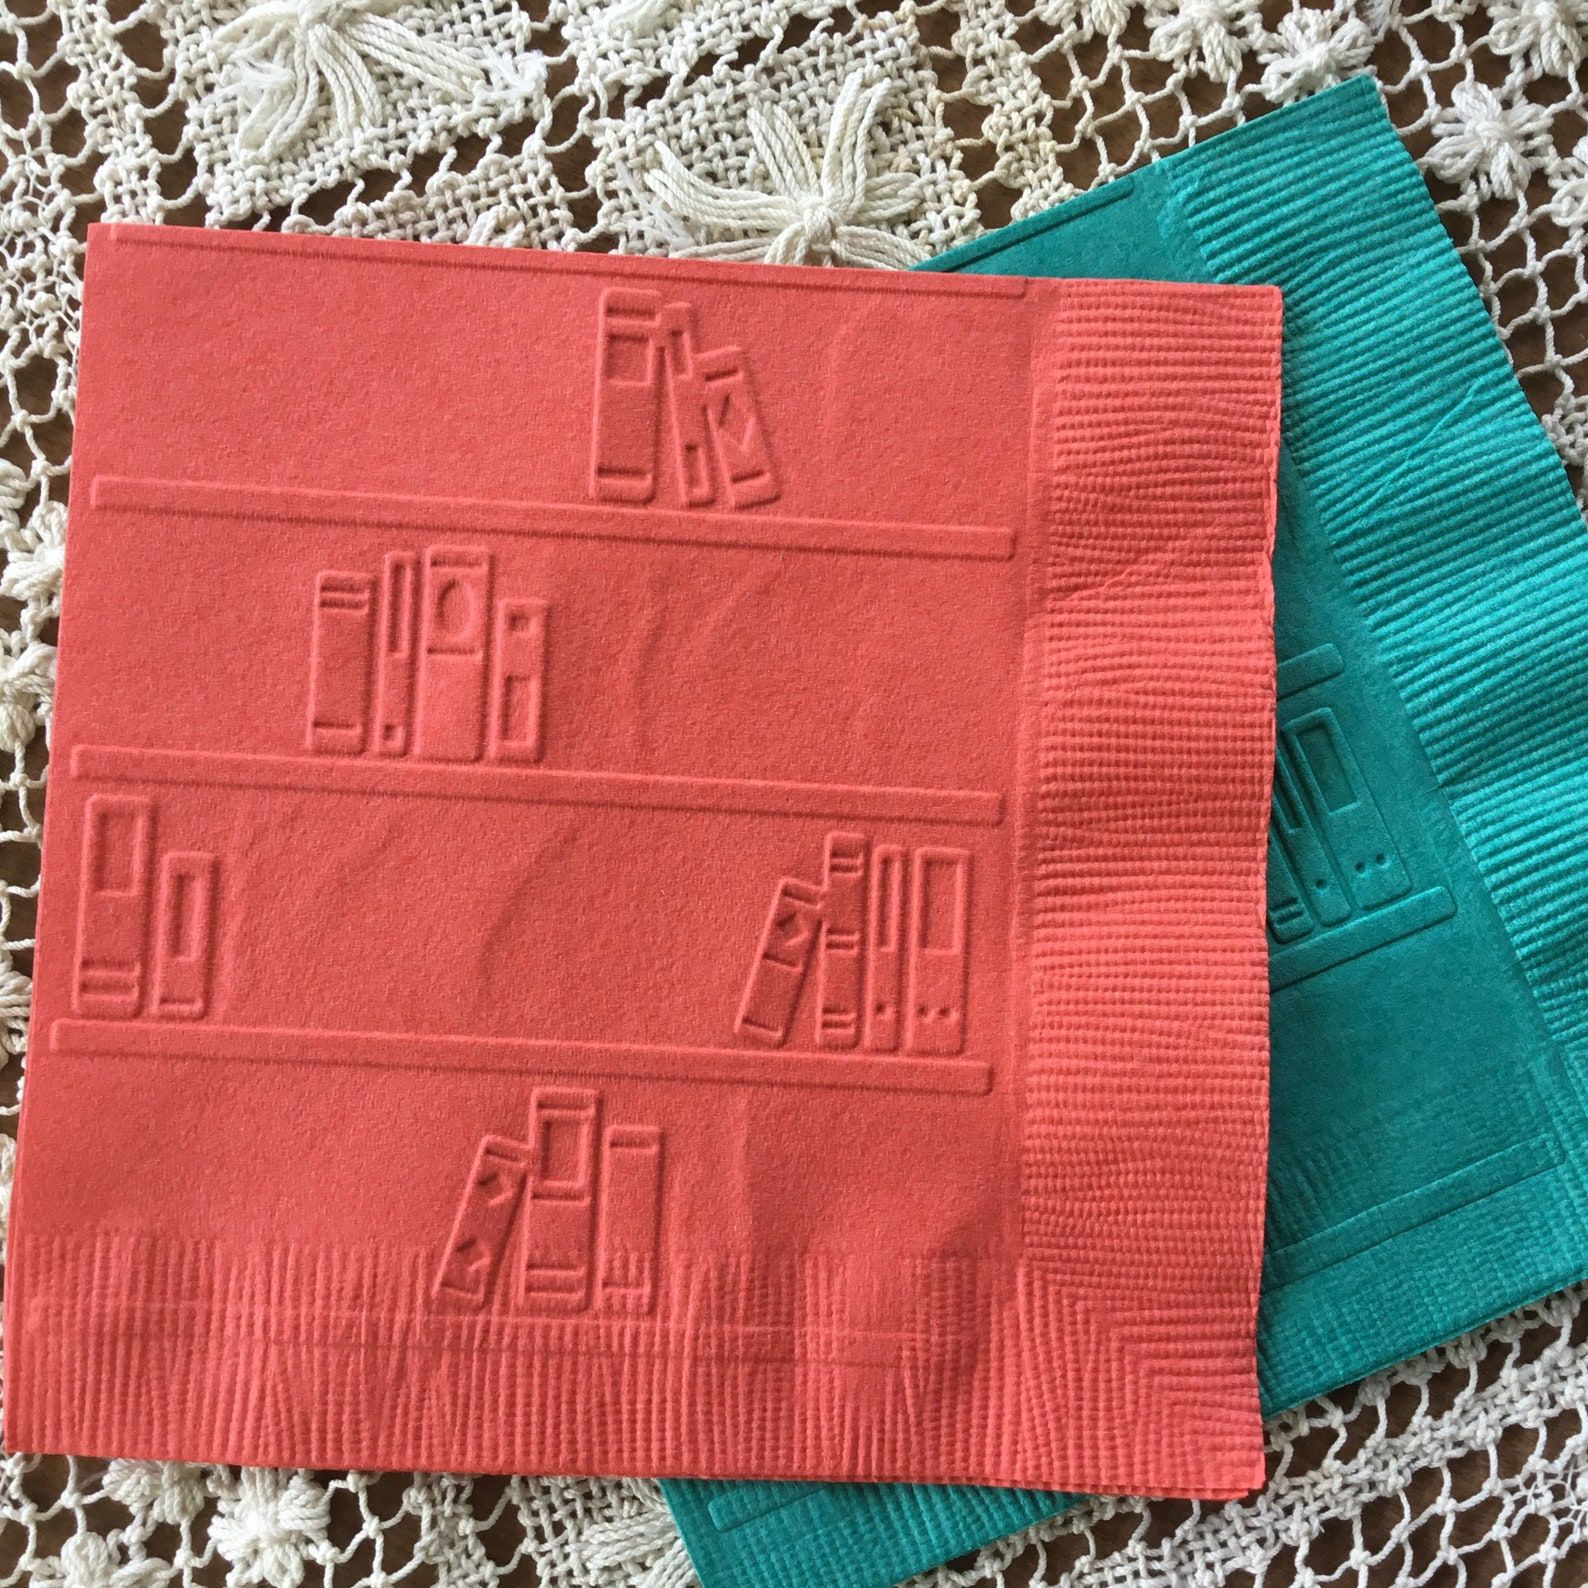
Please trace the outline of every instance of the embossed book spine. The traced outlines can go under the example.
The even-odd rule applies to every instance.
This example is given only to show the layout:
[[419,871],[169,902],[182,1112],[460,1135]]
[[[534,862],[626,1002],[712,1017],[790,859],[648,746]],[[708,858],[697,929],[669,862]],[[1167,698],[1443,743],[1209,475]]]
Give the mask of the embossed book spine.
[[863,974],[868,841],[863,834],[833,833],[826,837],[824,865],[823,908],[818,951],[817,1044],[829,1048],[852,1048],[858,1043]]
[[311,686],[310,749],[318,753],[357,754],[364,748],[368,722],[368,701],[373,635],[373,584],[368,575],[327,571],[320,574],[316,590]]
[[867,947],[865,971],[864,1016],[865,1047],[870,1051],[891,1052],[898,1049],[902,1024],[901,998],[903,985],[905,912],[908,851],[900,845],[880,844],[873,849],[867,912]]
[[487,652],[491,627],[492,562],[488,553],[470,548],[436,546],[426,549],[423,565],[417,715],[415,733],[416,754],[425,759],[466,762],[480,759],[485,743],[487,691]]
[[412,732],[419,581],[418,559],[412,553],[390,552],[385,555],[381,591],[375,749],[380,755],[401,756],[409,751]]

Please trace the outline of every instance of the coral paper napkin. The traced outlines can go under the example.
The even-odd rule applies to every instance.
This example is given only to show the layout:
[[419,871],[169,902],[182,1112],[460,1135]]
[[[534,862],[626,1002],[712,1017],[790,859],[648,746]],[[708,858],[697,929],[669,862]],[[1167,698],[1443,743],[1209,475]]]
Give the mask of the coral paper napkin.
[[1266,1137],[1266,1006],[1260,900],[1272,733],[1271,541],[1278,420],[1279,295],[1261,290],[836,274],[108,227],[91,237],[34,1034],[7,1279],[6,1434],[12,1448],[319,1466],[1005,1481],[1234,1495],[1262,1476],[1253,1341]]
[[[1268,900],[1273,1052],[1270,1185],[1259,1354],[1265,1405],[1278,1410],[1445,1340],[1588,1274],[1588,1136],[1585,1087],[1588,804],[1588,540],[1561,466],[1516,381],[1489,319],[1368,79],[1360,79],[1168,159],[1105,189],[944,256],[940,270],[1274,282],[1285,291],[1285,444],[1275,565],[1279,727]],[[1065,1496],[991,1489],[670,1484],[668,1494],[706,1588],[880,1588],[1059,1510]]]

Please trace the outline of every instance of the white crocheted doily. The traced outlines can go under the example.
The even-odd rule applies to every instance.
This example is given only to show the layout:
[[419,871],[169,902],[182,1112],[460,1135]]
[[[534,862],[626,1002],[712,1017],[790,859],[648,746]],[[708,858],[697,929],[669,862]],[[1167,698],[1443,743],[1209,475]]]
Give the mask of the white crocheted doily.
[[[1588,0],[1336,0],[925,0],[23,0],[0,0],[0,318],[5,405],[0,442],[0,771],[0,1097],[13,1121],[24,1052],[85,225],[97,217],[536,246],[898,266],[1053,203],[1247,116],[1365,69],[1375,72],[1549,432],[1579,480],[1588,456],[1588,282],[1583,265],[1588,206]],[[1101,1502],[927,1578],[937,1588],[985,1582],[1093,1585],[1572,1583],[1588,1578],[1588,1311],[1575,1291],[1271,1425],[1273,1480],[1256,1500],[1224,1507]],[[683,1588],[692,1575],[653,1485],[623,1482],[310,1474],[6,1456],[0,1463],[0,1588],[157,1588],[164,1583],[580,1584]],[[0,1205],[9,1189],[12,1141],[0,1134]]]

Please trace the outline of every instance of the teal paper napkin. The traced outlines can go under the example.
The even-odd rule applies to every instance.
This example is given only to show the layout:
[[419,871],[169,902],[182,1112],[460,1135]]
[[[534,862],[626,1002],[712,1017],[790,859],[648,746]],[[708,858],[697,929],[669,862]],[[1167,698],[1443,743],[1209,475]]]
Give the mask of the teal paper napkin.
[[[1259,1358],[1265,1405],[1276,1411],[1421,1351],[1588,1274],[1584,1063],[1588,1026],[1588,537],[1561,467],[1370,80],[1362,78],[1270,115],[935,260],[927,268],[991,273],[1278,284],[1286,296],[1284,451],[1275,567],[1279,739],[1269,857],[1273,1136]],[[1064,1508],[1064,1494],[928,1486],[670,1482],[663,1488],[706,1588],[881,1588]]]

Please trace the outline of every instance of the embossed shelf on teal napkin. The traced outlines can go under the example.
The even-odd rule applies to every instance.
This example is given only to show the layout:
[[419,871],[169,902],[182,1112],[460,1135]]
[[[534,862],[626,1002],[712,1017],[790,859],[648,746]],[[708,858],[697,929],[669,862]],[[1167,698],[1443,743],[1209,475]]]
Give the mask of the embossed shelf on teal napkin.
[[[1432,1346],[1588,1273],[1588,1150],[1583,1063],[1588,1036],[1588,884],[1580,861],[1588,846],[1588,538],[1563,471],[1369,78],[1349,82],[946,255],[925,268],[1039,276],[1119,277],[1278,284],[1286,295],[1285,412],[1275,573],[1280,705],[1269,880],[1273,1063],[1270,1189],[1259,1358],[1266,1407],[1278,1410]],[[963,1488],[670,1482],[664,1488],[706,1588],[880,1588],[1064,1508],[1063,1494]]]

